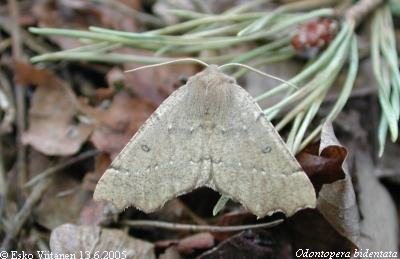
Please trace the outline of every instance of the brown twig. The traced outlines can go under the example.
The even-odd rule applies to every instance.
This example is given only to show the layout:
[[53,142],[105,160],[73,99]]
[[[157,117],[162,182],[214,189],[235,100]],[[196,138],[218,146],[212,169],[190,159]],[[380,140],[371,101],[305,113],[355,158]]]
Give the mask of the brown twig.
[[348,9],[344,12],[345,17],[355,20],[355,24],[358,24],[366,15],[374,10],[381,4],[385,2],[384,0],[360,0],[355,4],[353,5]]
[[266,223],[248,225],[236,226],[203,226],[199,225],[181,224],[165,222],[148,220],[140,220],[124,221],[121,223],[133,227],[141,227],[145,226],[148,227],[161,228],[173,230],[180,230],[197,231],[219,232],[240,231],[248,229],[273,227],[283,222],[284,220],[280,219],[275,221]]
[[[26,110],[25,99],[24,86],[15,83],[16,109],[17,107],[17,151],[17,160],[16,160],[18,179],[20,188],[22,189],[26,181],[27,174],[26,153],[26,148],[23,144],[21,140],[22,135],[25,130],[26,124],[26,120],[25,116]],[[8,0],[8,4],[11,18],[12,52],[14,61],[21,60],[22,54],[22,49],[21,38],[18,21],[19,21],[19,9],[17,0]]]

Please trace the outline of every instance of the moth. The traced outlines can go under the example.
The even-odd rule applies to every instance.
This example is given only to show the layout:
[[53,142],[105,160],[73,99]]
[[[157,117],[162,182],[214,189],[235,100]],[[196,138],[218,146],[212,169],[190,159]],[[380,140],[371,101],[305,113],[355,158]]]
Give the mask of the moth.
[[300,209],[316,207],[316,198],[314,188],[306,175],[277,132],[252,97],[241,87],[237,85],[235,79],[223,73],[217,65],[210,65],[209,67],[189,79],[186,84],[169,96],[142,126],[112,163],[97,184],[94,194],[95,201],[105,200],[111,202],[120,210],[132,205],[148,214],[163,206],[166,201],[202,186],[206,186],[242,204],[247,210],[260,217],[281,211],[290,216]]

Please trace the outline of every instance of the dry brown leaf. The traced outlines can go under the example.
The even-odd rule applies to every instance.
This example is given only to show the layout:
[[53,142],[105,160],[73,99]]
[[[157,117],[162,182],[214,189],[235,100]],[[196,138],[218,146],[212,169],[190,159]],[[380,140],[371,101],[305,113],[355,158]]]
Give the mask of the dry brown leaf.
[[155,106],[137,97],[133,96],[126,91],[121,91],[116,94],[110,106],[107,110],[102,110],[99,108],[93,111],[93,117],[96,118],[97,126],[91,137],[91,140],[97,149],[105,151],[109,153],[113,160],[147,119],[155,110]]
[[43,197],[43,199],[40,203],[35,209],[33,213],[36,220],[40,225],[48,229],[53,229],[61,224],[68,223],[75,223],[78,219],[86,200],[90,199],[90,196],[82,197],[82,196],[86,195],[79,190],[72,189],[79,184],[70,180],[62,179],[58,179],[57,186],[60,186],[60,181],[64,182],[64,186],[70,188],[70,190],[74,192],[64,197],[57,197],[58,192],[60,191],[53,188],[47,191]]
[[337,147],[331,148],[329,153],[327,153],[327,156],[320,156],[319,152],[320,142],[316,142],[309,145],[301,152],[296,156],[296,158],[310,179],[313,184],[318,196],[318,194],[324,184],[329,184],[341,179],[345,179],[345,173],[343,172],[342,165],[347,156],[347,150],[343,148]]
[[359,220],[358,207],[356,202],[354,190],[346,163],[347,149],[340,145],[335,136],[330,122],[324,122],[321,137],[320,143],[315,143],[310,145],[297,157],[303,168],[309,176],[314,186],[319,193],[317,200],[317,210],[306,209],[295,214],[292,218],[293,228],[294,232],[293,237],[293,253],[298,252],[295,257],[304,258],[308,256],[303,254],[307,249],[314,252],[322,251],[350,253],[357,245],[359,234]]
[[396,207],[386,188],[380,183],[374,173],[375,168],[372,161],[372,157],[366,152],[360,149],[356,151],[355,160],[355,172],[359,190],[357,193],[360,212],[362,216],[361,225],[360,247],[364,253],[368,248],[370,252],[374,251],[378,252],[382,251],[387,252],[391,251],[393,252],[398,251],[398,227]]
[[[92,253],[91,254],[90,258],[115,258],[138,259],[155,259],[154,251],[154,247],[151,243],[130,237],[122,231],[113,229],[103,229],[99,227],[86,226],[84,225],[79,227],[71,224],[64,224],[53,230],[50,237],[50,247],[52,252],[58,254],[75,254],[76,258],[88,258],[86,252]],[[80,252],[84,253],[81,256]]]
[[38,70],[31,65],[23,63],[18,63],[15,69],[16,73],[16,81],[25,84],[30,84],[37,85],[29,110],[28,118],[29,122],[29,127],[22,137],[23,144],[29,144],[39,151],[47,155],[54,155],[65,156],[74,154],[79,151],[82,145],[89,137],[94,126],[80,121],[79,116],[79,104],[76,96],[67,83],[59,78],[52,72],[48,70]]
[[53,229],[62,224],[67,223],[76,223],[86,202],[91,199],[91,192],[82,189],[79,181],[73,178],[70,171],[65,170],[58,172],[52,176],[53,178],[53,182],[43,196],[41,202],[34,208],[34,215],[37,222],[48,229]]
[[[324,185],[319,193],[317,201],[317,209],[338,233],[350,240],[354,245],[358,246],[358,239],[360,235],[359,214],[357,203],[353,186],[351,181],[351,177],[348,171],[347,164],[344,162],[342,166],[343,171],[346,175],[345,179],[337,181],[333,183]],[[323,125],[321,136],[320,153],[321,156],[328,156],[331,149],[337,147],[345,149],[340,144],[333,131],[332,124],[327,120]]]

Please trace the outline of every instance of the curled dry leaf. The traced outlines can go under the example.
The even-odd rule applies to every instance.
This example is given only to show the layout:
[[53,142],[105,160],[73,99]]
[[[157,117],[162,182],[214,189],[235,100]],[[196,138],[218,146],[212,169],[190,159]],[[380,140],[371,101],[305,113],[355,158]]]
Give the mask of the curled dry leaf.
[[374,174],[374,168],[371,155],[360,149],[356,151],[355,160],[355,172],[358,185],[358,196],[359,208],[362,215],[361,226],[360,247],[364,252],[367,249],[372,252],[389,251],[397,251],[398,228],[396,208],[394,203],[388,192],[382,184],[378,180]]
[[[76,258],[88,258],[86,251],[91,253],[91,258],[115,258],[138,259],[155,259],[154,251],[154,247],[151,243],[130,237],[122,231],[113,229],[103,229],[99,227],[86,226],[84,225],[79,227],[71,224],[64,224],[53,230],[50,237],[50,247],[53,254],[74,254]],[[84,254],[80,254],[81,250]]]
[[65,156],[75,154],[92,133],[93,125],[83,122],[79,119],[80,113],[80,105],[75,94],[67,83],[59,78],[52,72],[48,70],[38,70],[31,65],[24,63],[18,63],[15,69],[16,77],[16,81],[22,84],[29,84],[36,85],[37,87],[32,98],[28,116],[29,126],[28,130],[23,134],[22,138],[23,144],[29,144],[37,150],[47,155],[54,155]]
[[[309,176],[315,188],[319,194],[317,200],[317,210],[306,210],[298,212],[292,219],[294,232],[293,241],[293,251],[308,249],[315,251],[350,252],[357,246],[359,234],[359,215],[354,190],[348,170],[346,162],[347,154],[347,149],[340,145],[334,134],[331,123],[327,121],[323,126],[320,143],[315,143],[310,145],[301,153],[297,157],[303,168]],[[296,257],[303,257],[300,252]]]
[[296,157],[303,169],[309,177],[313,184],[318,196],[318,194],[324,184],[329,184],[342,179],[345,179],[345,174],[342,168],[342,166],[347,156],[347,150],[342,147],[333,147],[329,149],[328,148],[329,152],[325,152],[322,156],[319,152],[320,146],[320,142],[310,143],[301,153],[299,153]]
[[[338,233],[350,240],[354,245],[358,246],[358,239],[360,235],[359,214],[356,198],[350,174],[349,174],[347,165],[344,161],[342,168],[346,176],[344,180],[339,180],[333,183],[324,185],[319,193],[319,196],[317,200],[317,209]],[[324,121],[321,136],[321,141],[319,154],[326,157],[330,155],[332,151],[330,150],[341,149],[345,149],[336,138],[333,130],[332,125],[329,121]],[[336,155],[336,151],[331,154]]]

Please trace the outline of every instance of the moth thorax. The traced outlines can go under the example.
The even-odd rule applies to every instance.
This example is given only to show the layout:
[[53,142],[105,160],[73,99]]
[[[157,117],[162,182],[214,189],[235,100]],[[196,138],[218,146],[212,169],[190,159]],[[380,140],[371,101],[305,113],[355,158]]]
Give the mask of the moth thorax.
[[232,103],[233,99],[233,87],[235,86],[225,82],[221,84],[217,84],[211,81],[199,81],[192,87],[188,93],[187,101],[189,102],[187,107],[190,107],[191,111],[194,116],[198,116],[202,117],[206,116],[211,117],[218,119],[225,117]]

